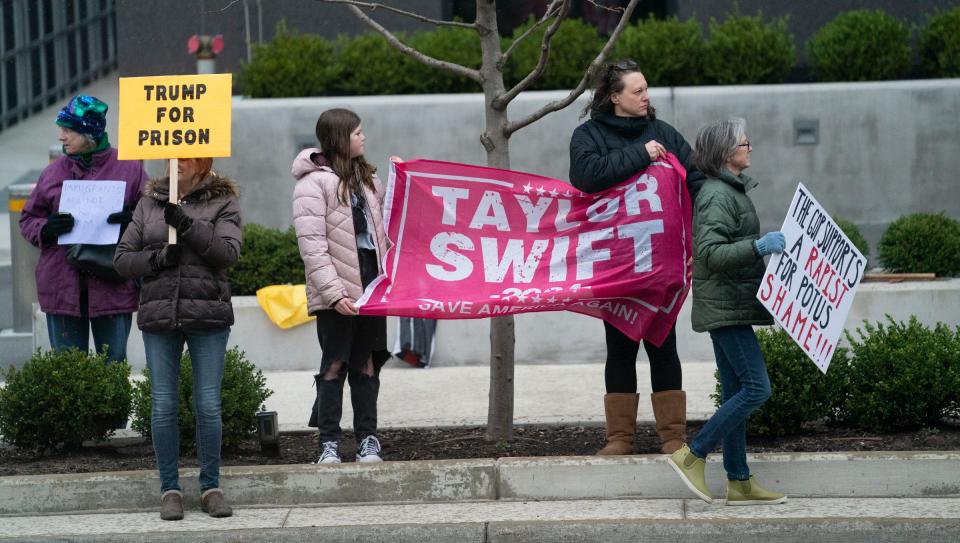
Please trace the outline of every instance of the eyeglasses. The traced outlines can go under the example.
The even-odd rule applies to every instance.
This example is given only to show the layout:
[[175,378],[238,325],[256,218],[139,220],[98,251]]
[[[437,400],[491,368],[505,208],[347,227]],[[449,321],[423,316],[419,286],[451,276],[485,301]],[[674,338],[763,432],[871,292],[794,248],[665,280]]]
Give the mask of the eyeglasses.
[[737,147],[746,147],[752,149],[752,145],[748,140],[747,142],[740,144],[737,145]]

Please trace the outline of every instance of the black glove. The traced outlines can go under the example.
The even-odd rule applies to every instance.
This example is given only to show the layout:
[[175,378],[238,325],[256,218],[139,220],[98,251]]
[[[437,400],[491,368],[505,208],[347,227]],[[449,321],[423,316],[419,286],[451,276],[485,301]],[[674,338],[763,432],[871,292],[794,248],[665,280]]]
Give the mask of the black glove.
[[119,236],[121,239],[127,227],[132,220],[133,214],[130,208],[124,207],[122,211],[116,212],[108,215],[106,223],[111,224],[120,224],[120,229]]
[[124,207],[122,211],[119,211],[108,215],[106,222],[109,224],[119,224],[123,226],[131,222],[133,215],[132,211],[128,208]]
[[46,223],[42,228],[40,233],[42,242],[47,245],[56,243],[59,235],[72,231],[74,224],[74,219],[72,215],[68,213],[58,213],[49,215]]
[[185,214],[181,206],[170,202],[167,202],[164,207],[164,219],[167,224],[175,228],[178,234],[182,234],[189,229],[193,222],[191,218]]
[[174,267],[178,265],[181,253],[181,246],[177,244],[167,244],[161,249],[154,251],[150,259],[150,265],[154,272]]

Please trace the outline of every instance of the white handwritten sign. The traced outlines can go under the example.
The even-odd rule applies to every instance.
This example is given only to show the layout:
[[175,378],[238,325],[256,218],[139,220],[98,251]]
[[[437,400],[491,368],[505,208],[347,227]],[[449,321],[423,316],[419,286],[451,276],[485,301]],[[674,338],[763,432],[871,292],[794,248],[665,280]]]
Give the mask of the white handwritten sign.
[[863,277],[867,261],[804,185],[800,183],[794,195],[782,228],[786,243],[784,252],[772,256],[766,269],[757,297],[778,323],[794,340],[822,372],[826,373],[844,326],[858,286]]
[[59,211],[69,213],[74,217],[74,226],[71,232],[59,236],[59,245],[83,243],[97,245],[107,245],[117,243],[119,238],[120,224],[110,224],[106,222],[108,215],[122,210],[126,185],[125,181],[92,181],[68,180],[63,183]]

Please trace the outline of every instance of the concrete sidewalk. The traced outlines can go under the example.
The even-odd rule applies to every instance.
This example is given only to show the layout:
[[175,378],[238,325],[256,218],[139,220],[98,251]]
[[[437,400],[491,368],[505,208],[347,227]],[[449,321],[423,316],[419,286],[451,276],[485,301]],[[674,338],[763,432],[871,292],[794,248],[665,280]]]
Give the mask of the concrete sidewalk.
[[[382,370],[378,411],[380,428],[484,425],[487,421],[490,369],[485,366],[433,367],[426,369],[414,369],[392,358]],[[515,394],[515,424],[544,423],[599,423],[604,421],[604,381],[602,364],[516,365],[514,380]],[[281,431],[305,430],[314,399],[313,372],[266,372],[267,386],[275,392],[266,402],[267,410],[277,410]],[[714,362],[682,362],[688,417],[692,420],[704,420],[716,410],[709,396],[715,390]],[[650,390],[649,366],[639,361],[637,368],[641,399],[638,420],[653,421],[649,400]],[[346,391],[342,424],[344,428],[352,428],[352,408]]]
[[263,542],[320,540],[326,542],[436,542],[479,543],[533,541],[596,542],[601,541],[680,541],[809,543],[813,541],[861,542],[922,541],[926,543],[955,542],[960,538],[960,498],[798,499],[774,507],[726,507],[706,504],[698,500],[660,500],[642,499],[464,503],[262,508],[238,508],[231,519],[210,519],[198,511],[189,511],[182,522],[163,522],[155,512],[137,513],[3,518],[0,538],[21,541],[119,542],[124,541],[202,541]]

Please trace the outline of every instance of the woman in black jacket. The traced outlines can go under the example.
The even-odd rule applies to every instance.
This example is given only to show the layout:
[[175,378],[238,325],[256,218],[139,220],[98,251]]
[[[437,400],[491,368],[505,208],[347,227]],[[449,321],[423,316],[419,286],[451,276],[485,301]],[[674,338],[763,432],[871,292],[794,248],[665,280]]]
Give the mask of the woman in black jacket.
[[[584,112],[590,114],[590,119],[575,129],[570,144],[570,181],[579,190],[589,193],[600,192],[624,181],[668,153],[674,154],[687,170],[687,186],[692,198],[703,181],[703,175],[692,166],[692,149],[680,133],[670,125],[656,118],[655,109],[650,105],[647,83],[636,62],[624,60],[605,65],[598,73],[591,102]],[[606,393],[604,400],[607,429],[607,445],[599,451],[600,455],[633,454],[638,402],[636,364],[639,344],[604,321],[607,351],[605,370]],[[682,373],[676,346],[675,326],[660,347],[643,341],[650,362],[652,393],[651,399],[662,452],[670,455],[686,441],[686,398],[682,386]]]

